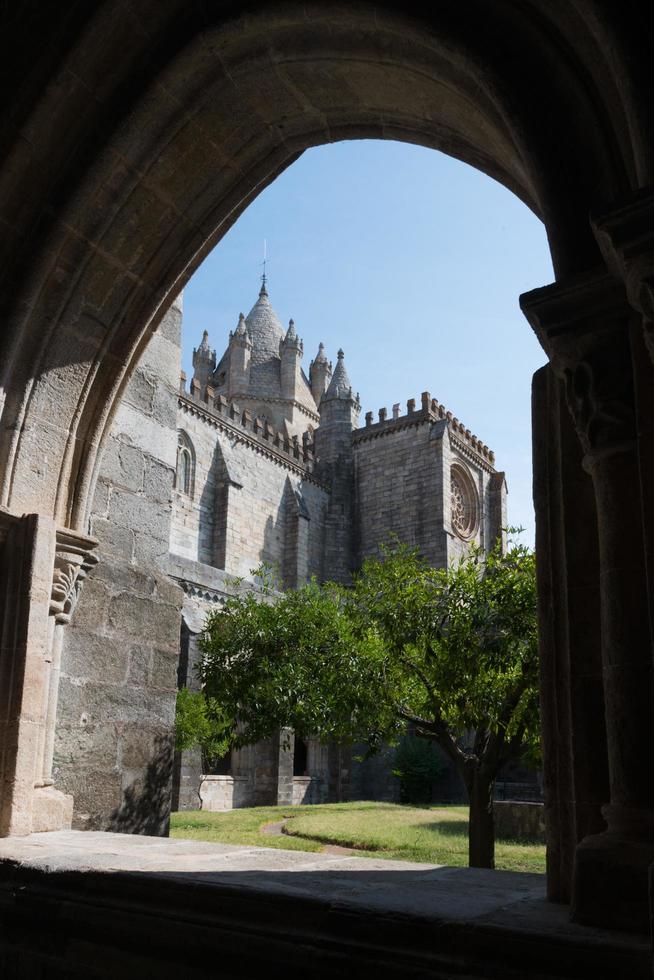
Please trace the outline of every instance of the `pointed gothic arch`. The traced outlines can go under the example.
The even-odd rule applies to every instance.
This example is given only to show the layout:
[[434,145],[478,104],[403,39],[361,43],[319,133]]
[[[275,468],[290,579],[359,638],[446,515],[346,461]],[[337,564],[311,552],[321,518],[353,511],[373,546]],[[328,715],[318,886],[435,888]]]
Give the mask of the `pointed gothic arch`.
[[174,488],[192,499],[194,498],[196,456],[193,444],[185,430],[179,429],[178,436]]
[[[630,876],[612,887],[614,867],[628,876],[641,831],[653,825],[654,779],[641,754],[652,741],[651,683],[654,559],[651,324],[654,268],[654,101],[651,78],[651,11],[648,5],[443,2],[426,9],[400,3],[335,5],[255,2],[248,7],[176,0],[126,9],[109,0],[92,8],[80,4],[65,18],[59,4],[40,10],[38,27],[50,42],[35,52],[33,10],[16,4],[8,32],[6,65],[8,114],[3,132],[4,181],[0,184],[3,410],[0,444],[1,501],[7,520],[35,514],[34,539],[50,541],[50,568],[55,560],[54,525],[84,533],[104,442],[125,384],[173,297],[254,196],[308,147],[337,139],[368,137],[403,139],[436,148],[468,162],[504,183],[544,219],[558,283],[524,297],[523,306],[551,361],[534,384],[535,474],[550,844],[550,895],[567,900],[571,895],[573,862],[577,860],[576,915],[628,928],[634,916],[612,896],[629,890]],[[7,731],[35,724],[36,707],[23,701],[27,641],[17,644],[7,676],[16,678],[16,698],[8,698]],[[28,750],[10,745],[2,778],[31,800],[34,778]],[[634,906],[642,918],[647,907],[643,854],[633,866]],[[600,796],[590,757],[610,758],[611,799]],[[587,621],[587,596],[600,591],[602,614]],[[606,704],[608,735],[596,721]],[[593,894],[603,881],[604,906]],[[36,594],[29,582],[15,594]],[[610,841],[626,841],[623,854]]]

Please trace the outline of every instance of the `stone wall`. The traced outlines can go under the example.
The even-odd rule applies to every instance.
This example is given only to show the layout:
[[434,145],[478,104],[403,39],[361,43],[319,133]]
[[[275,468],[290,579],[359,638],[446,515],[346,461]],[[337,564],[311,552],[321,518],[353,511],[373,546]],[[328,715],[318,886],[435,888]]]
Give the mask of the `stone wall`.
[[203,775],[199,787],[199,796],[201,803],[201,809],[213,812],[219,812],[253,805],[252,801],[250,781],[247,776],[217,775]]
[[292,805],[313,805],[327,802],[327,782],[325,778],[318,776],[293,776]]
[[64,632],[53,776],[57,788],[75,796],[73,827],[159,834],[168,829],[172,751],[171,728],[174,716],[182,592],[162,568],[168,557],[172,489],[176,452],[176,425],[181,306],[174,304],[153,336],[119,406],[107,442],[95,492],[89,531],[99,539],[99,562],[85,583],[72,624]]
[[366,745],[361,744],[353,746],[348,791],[348,800],[373,800],[387,802],[400,802],[400,781],[393,773],[395,753],[395,748],[384,744],[380,750],[369,758],[365,758]]
[[[399,405],[394,405],[392,417],[388,418],[385,409],[380,410],[378,422],[373,422],[372,412],[367,414],[365,426],[357,430],[353,436],[355,476],[357,552],[359,564],[367,557],[379,554],[380,546],[395,538],[417,548],[434,567],[443,567],[464,556],[471,543],[490,548],[506,522],[506,487],[503,474],[494,470],[493,453],[425,392],[422,397],[422,407],[417,411],[413,400],[408,401],[406,415],[399,415]],[[453,527],[451,509],[451,467],[455,463],[467,476],[476,498],[477,519],[473,534],[462,538]]]
[[494,828],[498,839],[545,841],[545,808],[543,803],[519,801],[493,801]]
[[[293,453],[293,446],[276,445],[236,419],[190,397],[179,396],[179,424],[192,444],[195,460],[192,497],[176,490],[170,545],[171,552],[192,560],[222,568],[234,575],[247,575],[263,561],[277,566],[284,584],[293,585],[312,574],[320,575],[324,543],[324,519],[328,498],[327,490],[315,479],[302,457]],[[297,528],[301,522],[307,522],[306,527]]]

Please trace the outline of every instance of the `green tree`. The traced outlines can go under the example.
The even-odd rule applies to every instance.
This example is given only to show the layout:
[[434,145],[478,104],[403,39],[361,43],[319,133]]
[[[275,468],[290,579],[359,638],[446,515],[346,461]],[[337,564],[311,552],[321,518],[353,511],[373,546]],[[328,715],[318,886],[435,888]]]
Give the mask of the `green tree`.
[[259,602],[252,593],[236,596],[209,617],[201,642],[203,653],[201,672],[205,695],[221,705],[226,717],[239,718],[239,727],[230,734],[232,745],[251,744],[281,727],[292,727],[302,737],[367,742],[372,751],[384,740],[396,741],[409,723],[417,736],[437,742],[461,772],[470,800],[469,858],[471,866],[493,867],[492,785],[500,767],[537,741],[538,717],[534,555],[516,544],[504,555],[498,545],[487,556],[476,548],[450,569],[433,569],[415,552],[401,545],[367,561],[349,589],[312,582],[271,602]]
[[202,750],[203,758],[211,760],[218,759],[227,753],[230,747],[234,725],[233,719],[225,713],[223,708],[214,698],[208,697],[204,691],[191,692],[188,688],[183,688],[178,691],[176,702],[175,729],[175,747],[178,751],[198,747]]

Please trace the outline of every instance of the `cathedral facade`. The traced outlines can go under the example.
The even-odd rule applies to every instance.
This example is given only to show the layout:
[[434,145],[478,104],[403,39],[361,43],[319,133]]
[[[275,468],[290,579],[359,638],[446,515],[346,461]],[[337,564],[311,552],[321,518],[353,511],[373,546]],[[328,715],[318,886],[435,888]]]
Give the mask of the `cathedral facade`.
[[[377,413],[368,412],[360,426],[360,402],[349,378],[342,349],[333,364],[322,343],[306,374],[302,365],[304,350],[292,319],[285,329],[271,305],[265,281],[248,316],[241,314],[221,357],[216,356],[206,331],[193,354],[193,375],[189,383],[183,374],[178,397],[177,459],[170,538],[170,574],[184,589],[179,685],[195,686],[196,640],[208,611],[224,601],[236,586],[257,589],[255,571],[263,563],[271,565],[282,588],[298,588],[311,577],[345,583],[367,557],[378,554],[382,544],[398,539],[417,549],[435,567],[444,567],[461,558],[472,543],[488,550],[506,527],[506,484],[490,450],[429,393]],[[313,802],[393,793],[382,767],[356,763],[336,749],[312,741],[294,744],[293,734],[284,730],[268,742],[237,751],[217,765],[208,766],[199,753],[185,752],[175,762],[174,808],[198,807],[198,785],[205,809],[226,809],[236,806]]]

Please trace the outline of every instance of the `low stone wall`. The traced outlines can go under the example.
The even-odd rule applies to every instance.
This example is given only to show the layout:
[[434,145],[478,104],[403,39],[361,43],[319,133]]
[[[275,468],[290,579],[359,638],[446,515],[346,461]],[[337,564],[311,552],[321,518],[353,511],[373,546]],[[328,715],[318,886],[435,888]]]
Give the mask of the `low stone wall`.
[[312,776],[293,776],[292,805],[302,805],[323,803],[327,801],[327,790],[326,781],[320,777]]
[[200,795],[203,810],[212,811],[224,811],[252,805],[252,796],[250,782],[246,776],[215,775],[208,775],[203,777],[200,787]]
[[511,801],[494,801],[493,806],[495,833],[498,838],[519,839],[527,839],[545,841],[545,825],[544,804],[533,802]]

